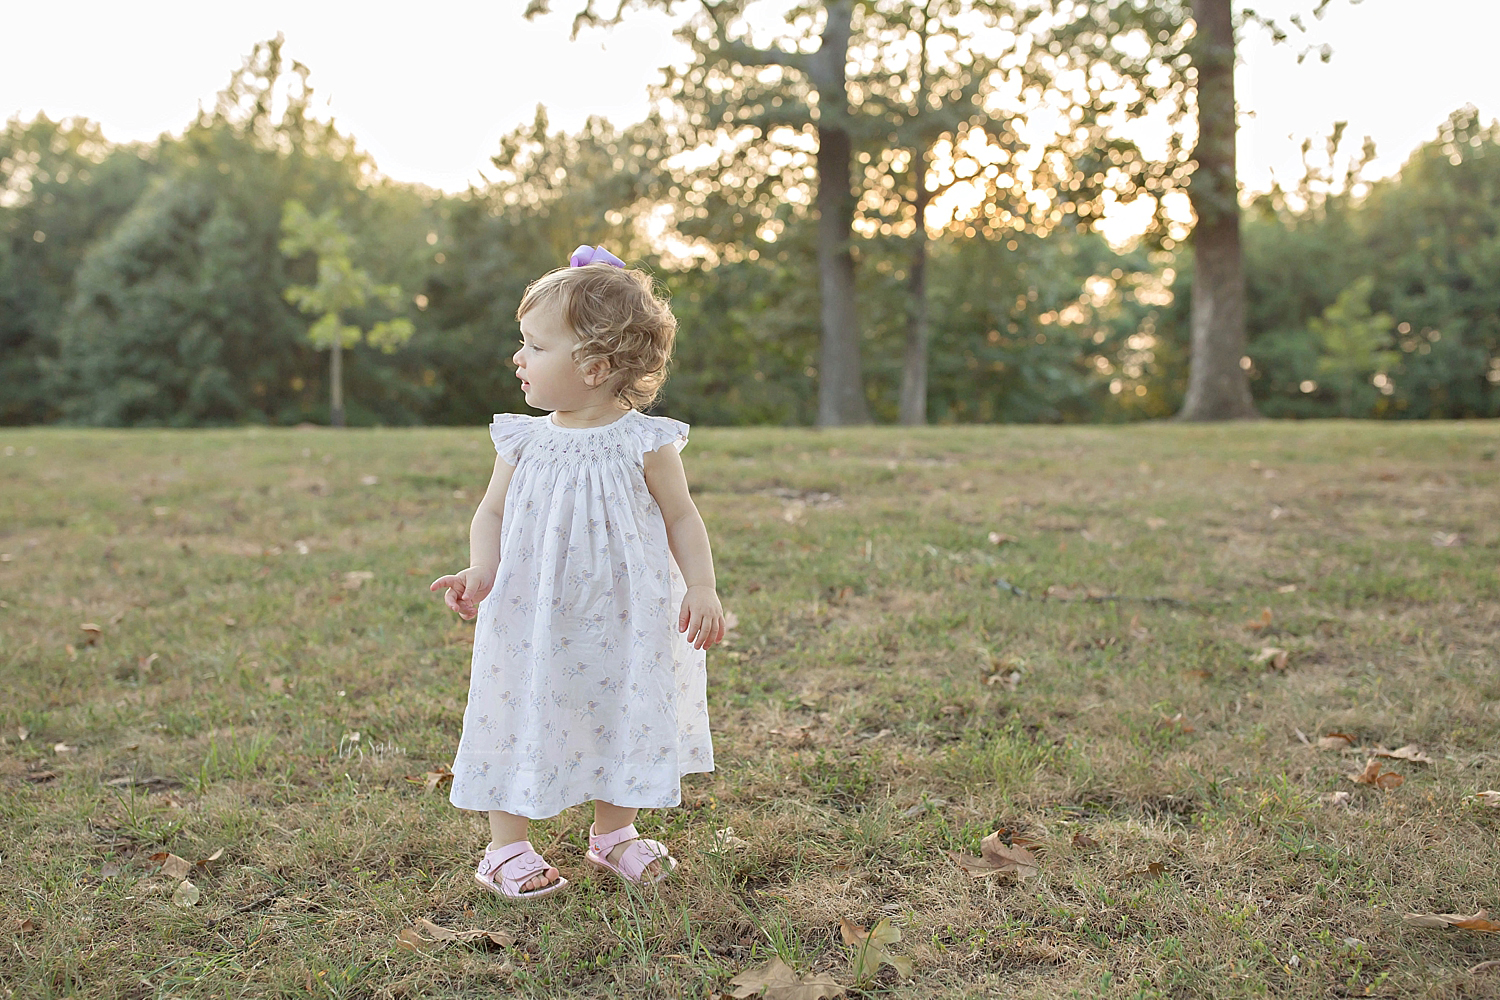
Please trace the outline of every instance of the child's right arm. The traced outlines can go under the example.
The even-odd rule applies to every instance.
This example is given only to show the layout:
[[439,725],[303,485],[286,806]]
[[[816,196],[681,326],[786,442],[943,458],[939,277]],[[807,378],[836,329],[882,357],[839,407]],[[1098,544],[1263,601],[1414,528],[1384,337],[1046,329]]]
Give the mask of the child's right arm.
[[469,567],[456,574],[442,576],[429,585],[432,592],[446,587],[445,604],[466,620],[477,615],[477,606],[490,592],[494,585],[500,557],[501,529],[505,497],[515,468],[497,455],[492,478],[471,522]]

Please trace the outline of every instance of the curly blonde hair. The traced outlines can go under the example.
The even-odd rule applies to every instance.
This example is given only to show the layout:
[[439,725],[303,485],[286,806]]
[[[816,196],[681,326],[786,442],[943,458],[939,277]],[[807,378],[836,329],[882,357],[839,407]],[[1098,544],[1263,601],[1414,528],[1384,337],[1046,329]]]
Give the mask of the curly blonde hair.
[[534,308],[555,301],[565,322],[579,339],[573,350],[574,363],[581,369],[600,359],[608,365],[607,381],[617,399],[634,409],[646,409],[656,400],[665,381],[677,329],[677,321],[650,275],[641,270],[596,263],[578,267],[558,268],[529,284],[516,313],[518,320]]

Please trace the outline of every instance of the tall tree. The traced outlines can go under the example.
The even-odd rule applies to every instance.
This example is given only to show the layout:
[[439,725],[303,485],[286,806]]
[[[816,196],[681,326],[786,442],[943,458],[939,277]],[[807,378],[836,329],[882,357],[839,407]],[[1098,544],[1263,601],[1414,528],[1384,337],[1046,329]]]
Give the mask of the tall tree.
[[1231,0],[1192,0],[1191,13],[1197,29],[1189,50],[1196,73],[1197,141],[1193,156],[1194,170],[1187,190],[1197,219],[1193,232],[1194,270],[1191,311],[1191,348],[1188,386],[1179,419],[1200,421],[1250,418],[1257,415],[1242,360],[1245,356],[1245,289],[1236,167],[1237,108],[1234,95],[1235,43]]
[[398,285],[377,283],[366,269],[355,266],[351,258],[351,240],[334,208],[314,217],[300,201],[289,200],[283,207],[281,253],[292,260],[310,254],[315,258],[317,277],[313,285],[294,284],[286,288],[283,297],[306,314],[318,316],[308,331],[308,338],[315,348],[329,351],[330,423],[337,428],[345,425],[342,358],[344,350],[364,342],[386,353],[393,353],[410,340],[416,328],[404,317],[377,321],[367,331],[344,321],[346,314],[364,309],[372,298],[392,311],[402,308],[404,294]]
[[[666,88],[685,111],[678,123],[683,149],[709,149],[720,136],[730,139],[720,150],[738,165],[727,192],[700,176],[688,182],[691,204],[716,196],[741,205],[740,222],[761,214],[775,216],[776,209],[759,213],[750,206],[757,194],[784,198],[792,188],[811,186],[817,220],[817,259],[821,300],[818,425],[866,424],[871,419],[864,386],[856,296],[852,227],[855,215],[853,114],[846,75],[856,6],[853,0],[834,0],[818,5],[822,25],[814,26],[813,11],[795,8],[787,18],[792,32],[756,45],[743,15],[752,0],[700,0],[698,12],[678,34],[693,51],[693,61],[682,73],[670,73]],[[745,178],[743,167],[774,159],[747,148],[746,138],[763,141],[779,130],[796,152],[780,164],[796,171],[796,179],[763,169],[756,178]],[[589,0],[575,18],[574,26],[617,24],[629,7],[673,9],[677,0],[619,0],[612,16],[599,13],[596,0]],[[548,12],[550,0],[530,0],[527,16]],[[798,138],[809,132],[814,139],[811,150]]]

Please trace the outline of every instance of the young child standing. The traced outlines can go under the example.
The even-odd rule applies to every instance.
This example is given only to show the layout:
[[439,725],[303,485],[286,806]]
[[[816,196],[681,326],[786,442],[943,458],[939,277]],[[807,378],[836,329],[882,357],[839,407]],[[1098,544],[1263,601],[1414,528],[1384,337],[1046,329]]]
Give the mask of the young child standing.
[[474,876],[482,886],[510,899],[541,897],[568,883],[527,841],[528,822],[592,800],[588,862],[636,884],[663,879],[677,863],[660,842],[640,838],[633,824],[639,809],[678,805],[681,775],[714,769],[706,708],[705,650],[722,639],[725,626],[706,528],[691,498],[678,452],[686,444],[688,424],[643,413],[664,383],[677,321],[646,275],[600,248],[579,247],[569,265],[530,284],[518,308],[522,345],[512,357],[527,403],[547,415],[497,414],[489,430],[498,453],[493,476],[472,520],[469,568],[433,581],[451,609],[476,622],[470,689],[450,798],[456,807],[488,812],[492,839]]

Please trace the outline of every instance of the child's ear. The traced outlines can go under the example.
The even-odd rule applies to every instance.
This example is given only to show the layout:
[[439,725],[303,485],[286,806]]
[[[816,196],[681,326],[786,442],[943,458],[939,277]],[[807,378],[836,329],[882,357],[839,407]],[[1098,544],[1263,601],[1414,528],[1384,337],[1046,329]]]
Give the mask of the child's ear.
[[610,372],[610,365],[605,359],[595,359],[580,371],[586,384],[591,388],[596,388],[605,382]]

